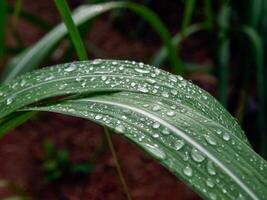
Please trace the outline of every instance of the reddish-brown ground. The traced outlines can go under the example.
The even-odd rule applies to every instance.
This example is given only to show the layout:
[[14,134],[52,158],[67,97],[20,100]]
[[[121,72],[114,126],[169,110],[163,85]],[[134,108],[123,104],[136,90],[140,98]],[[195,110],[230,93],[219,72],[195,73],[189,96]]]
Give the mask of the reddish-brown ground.
[[[44,152],[42,146],[43,139],[48,137],[55,143],[57,148],[67,148],[71,153],[71,160],[75,162],[88,159],[94,150],[96,145],[100,143],[103,136],[102,132],[102,128],[85,120],[54,114],[44,114],[36,121],[31,121],[18,128],[0,140],[0,179],[12,181],[25,190],[34,199],[42,199],[46,200],[67,199],[73,200],[84,199],[90,199],[95,200],[102,199],[115,200],[126,199],[121,185],[118,178],[114,164],[109,149],[107,148],[96,165],[95,171],[88,175],[83,182],[73,182],[69,183],[59,182],[46,185],[42,182],[41,175],[40,162],[44,156]],[[165,199],[179,199],[183,200],[200,199],[175,177],[162,167],[162,166],[139,150],[133,145],[118,136],[113,136],[112,138],[126,179],[131,193],[134,200]],[[13,192],[5,189],[0,189],[0,199]]]

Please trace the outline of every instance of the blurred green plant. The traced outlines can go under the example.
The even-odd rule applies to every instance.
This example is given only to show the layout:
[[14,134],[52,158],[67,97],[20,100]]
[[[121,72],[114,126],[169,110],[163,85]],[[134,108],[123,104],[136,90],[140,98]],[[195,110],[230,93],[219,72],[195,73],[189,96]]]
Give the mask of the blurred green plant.
[[49,183],[62,180],[67,180],[71,178],[79,180],[78,179],[82,180],[82,178],[85,178],[87,174],[88,174],[94,170],[94,164],[88,161],[73,163],[70,159],[70,154],[68,150],[66,149],[57,149],[54,144],[51,140],[45,139],[43,142],[43,146],[45,154],[45,156],[43,160],[42,159],[41,169],[43,173],[43,179],[44,183]]

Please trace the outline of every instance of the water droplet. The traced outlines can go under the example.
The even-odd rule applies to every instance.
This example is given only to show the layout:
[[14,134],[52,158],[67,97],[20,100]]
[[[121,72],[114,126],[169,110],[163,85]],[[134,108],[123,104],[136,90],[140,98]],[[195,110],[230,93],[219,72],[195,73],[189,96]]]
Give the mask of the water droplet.
[[125,128],[123,125],[120,125],[116,126],[114,130],[116,131],[114,132],[120,133],[124,133],[126,129]]
[[107,76],[103,76],[105,75],[101,76],[101,80],[103,81],[107,80]]
[[207,164],[207,170],[210,175],[216,175],[216,172],[212,162],[210,161],[208,161]]
[[162,96],[168,98],[169,97],[169,93],[165,91],[163,91],[162,94]]
[[158,138],[160,136],[158,135],[160,134],[157,133],[153,134],[154,139],[155,138]]
[[212,200],[216,200],[217,199],[217,195],[214,193],[209,193],[210,199]]
[[21,87],[25,86],[26,82],[24,79],[22,81],[21,79],[20,85]]
[[177,79],[175,75],[169,75],[169,79],[174,82],[176,83],[177,81]]
[[157,122],[154,122],[152,126],[154,129],[158,129],[160,126],[161,125]]
[[214,181],[210,178],[209,177],[206,181],[206,185],[211,188],[213,188],[215,185]]
[[185,145],[184,140],[179,140],[181,139],[177,140],[174,142],[174,146],[177,151],[181,149],[184,145],[184,143]]
[[103,116],[101,114],[97,114],[95,117],[96,120],[98,120],[102,119]]
[[149,79],[151,78],[147,79],[147,82],[153,84],[157,83],[156,82],[156,80],[154,79]]
[[230,135],[228,133],[224,133],[223,138],[225,141],[229,141],[230,139]]
[[10,105],[13,101],[13,99],[12,98],[8,98],[6,101],[6,105]]
[[73,64],[70,65],[70,66],[64,69],[64,71],[69,72],[73,71],[77,69],[77,66]]
[[169,135],[170,133],[170,131],[166,128],[165,128],[160,132],[165,135]]
[[153,106],[152,110],[154,111],[158,111],[162,108],[158,105],[154,105],[156,106]]
[[144,148],[150,152],[159,159],[162,160],[166,158],[166,155],[163,150],[162,150],[158,147],[157,147],[154,145],[149,144],[145,144]]
[[190,166],[186,166],[183,171],[186,176],[191,177],[193,175],[193,171],[191,167]]
[[149,91],[147,88],[143,87],[139,86],[141,87],[138,87],[138,89],[139,91],[144,93],[148,93]]
[[193,150],[192,148],[191,155],[192,159],[197,162],[201,162],[204,161],[205,158],[203,154],[198,150],[194,148]]
[[177,75],[177,77],[181,82],[183,79],[183,77],[179,75]]
[[177,90],[172,89],[171,92],[173,95],[177,95],[178,94]]
[[134,69],[134,70],[139,73],[141,73],[145,74],[149,73],[149,70],[137,68]]
[[172,117],[175,116],[175,112],[173,111],[169,111],[168,110],[167,115]]
[[215,139],[210,135],[204,135],[205,138],[207,142],[211,145],[216,145],[217,143]]

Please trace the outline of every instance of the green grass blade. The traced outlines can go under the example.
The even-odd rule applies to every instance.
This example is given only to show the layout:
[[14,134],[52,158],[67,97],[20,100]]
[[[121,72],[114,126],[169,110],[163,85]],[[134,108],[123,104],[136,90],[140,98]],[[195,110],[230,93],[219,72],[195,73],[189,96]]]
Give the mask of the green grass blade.
[[21,13],[22,7],[22,0],[16,0],[15,5],[14,12],[13,10],[12,17],[12,23],[13,29],[16,27],[18,19],[19,19]]
[[8,132],[14,128],[26,122],[26,121],[34,116],[35,112],[22,112],[20,113],[16,113],[15,117],[14,115],[10,116],[2,121],[0,121],[0,138],[2,137]]
[[[166,60],[168,56],[168,51],[166,47],[167,46],[163,46],[153,57],[150,62],[152,65],[157,66],[161,66]],[[184,35],[183,37],[186,38],[200,31],[205,29],[205,26],[202,24],[195,24],[190,26],[185,30]],[[182,42],[182,38],[180,34],[181,33],[178,33],[172,38],[172,42],[174,46],[180,45],[178,44]]]
[[6,40],[5,35],[6,37],[6,27],[7,13],[7,9],[6,0],[1,0],[0,3],[0,62],[3,58],[5,53],[5,48]]
[[230,19],[231,10],[230,6],[226,3],[227,4],[223,4],[218,17],[219,33],[218,42],[217,57],[217,61],[219,73],[219,83],[218,87],[219,89],[219,99],[223,106],[227,107],[228,85],[229,74],[230,46],[230,40],[228,35]]
[[[173,67],[178,66],[179,62],[176,56],[176,50],[175,46],[171,42],[171,38],[168,32],[158,17],[153,12],[146,8],[133,3],[121,2],[111,2],[107,3],[94,5],[85,5],[78,8],[74,11],[72,16],[74,21],[75,25],[78,26],[95,17],[107,11],[114,9],[129,9],[145,19],[155,30],[159,35],[167,48],[168,52],[168,57]],[[66,27],[62,24],[60,24],[43,37],[40,41],[30,48],[23,52],[13,59],[11,61],[7,66],[2,76],[2,83],[7,83],[8,82],[18,75],[26,72],[31,70],[39,65],[49,54],[52,50],[64,37],[67,33]],[[177,69],[177,71],[183,71],[183,69]]]
[[[207,199],[267,199],[267,163],[250,148],[244,135],[237,123],[223,107],[210,95],[188,81],[183,80],[181,76],[176,76],[145,64],[127,61],[103,60],[95,60],[65,64],[32,72],[21,76],[0,88],[0,119],[20,109],[25,110],[51,111],[85,118],[109,127],[113,129],[124,137],[131,141],[151,155],[172,172],[179,177],[203,197]],[[49,97],[66,95],[79,94],[84,96],[69,97],[69,100],[58,100],[47,105],[38,103],[39,107],[25,108],[25,106]]]
[[211,29],[213,27],[214,19],[213,12],[212,1],[210,0],[205,0],[204,3],[204,7],[205,21],[206,19],[205,23],[208,29]]
[[193,14],[195,8],[196,0],[188,0],[186,1],[185,2],[185,9],[182,20],[181,35],[182,40],[183,40],[185,33],[187,29],[190,24]]
[[256,69],[257,81],[258,105],[259,103],[258,118],[258,127],[261,139],[260,138],[261,144],[261,154],[265,157],[267,157],[267,145],[266,126],[265,122],[266,120],[265,112],[266,108],[266,103],[265,105],[266,97],[265,88],[267,83],[266,82],[265,72],[264,53],[264,49],[262,40],[259,35],[254,29],[247,26],[243,26],[241,30],[247,37],[248,38],[253,50],[255,58]]
[[258,28],[261,18],[262,11],[263,5],[263,1],[261,0],[250,0],[249,3],[249,7],[248,5],[249,10],[248,17],[248,25],[255,28],[256,29]]
[[73,43],[80,60],[85,60],[87,59],[87,55],[86,50],[81,38],[78,30],[74,23],[72,18],[71,15],[70,10],[65,0],[55,0],[55,3],[60,14],[67,28],[71,39]]

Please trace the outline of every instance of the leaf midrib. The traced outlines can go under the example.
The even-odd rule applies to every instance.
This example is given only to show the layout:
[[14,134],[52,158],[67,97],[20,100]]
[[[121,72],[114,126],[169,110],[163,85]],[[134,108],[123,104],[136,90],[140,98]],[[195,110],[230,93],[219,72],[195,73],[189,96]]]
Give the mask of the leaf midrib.
[[127,105],[115,102],[111,102],[97,99],[92,100],[88,99],[86,100],[81,100],[84,101],[95,102],[107,104],[111,105],[115,105],[119,107],[129,109],[143,115],[148,116],[152,119],[160,123],[169,129],[178,136],[182,138],[186,141],[205,155],[211,160],[227,174],[251,197],[256,200],[259,199],[255,193],[244,183],[243,183],[241,179],[233,173],[231,171],[227,166],[215,157],[201,145],[197,143],[194,139],[190,138],[189,136],[179,129],[171,124],[170,124],[161,118],[141,109],[137,108]]

